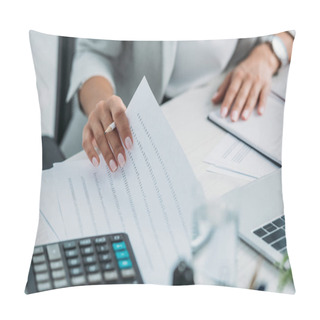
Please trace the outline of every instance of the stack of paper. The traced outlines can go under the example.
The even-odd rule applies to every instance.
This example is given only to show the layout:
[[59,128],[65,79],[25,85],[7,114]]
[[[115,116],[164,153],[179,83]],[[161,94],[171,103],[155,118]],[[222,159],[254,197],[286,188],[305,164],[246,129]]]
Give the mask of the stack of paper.
[[215,146],[208,156],[203,160],[210,164],[208,171],[214,172],[245,179],[250,181],[259,178],[272,172],[278,168],[278,166],[244,143],[230,134],[226,134],[219,144]]
[[55,165],[53,169],[43,172],[40,212],[40,218],[37,244],[110,233],[126,232],[129,236],[143,279],[145,283],[164,284],[172,284],[172,272],[180,259],[191,261],[192,219],[193,212],[204,200],[203,192],[181,148],[160,109],[145,79],[143,79],[128,107],[127,113],[133,136],[133,150],[126,153],[127,162],[124,168],[120,168],[112,174],[101,156],[99,168],[94,168],[88,159],[68,161]]

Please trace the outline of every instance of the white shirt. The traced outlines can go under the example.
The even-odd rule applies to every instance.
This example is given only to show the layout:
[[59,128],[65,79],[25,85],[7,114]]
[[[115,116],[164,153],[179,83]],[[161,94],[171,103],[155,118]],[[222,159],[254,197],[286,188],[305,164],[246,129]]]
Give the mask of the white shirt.
[[180,41],[177,45],[174,67],[167,87],[165,93],[166,96],[170,97],[174,97],[188,89],[207,83],[210,79],[219,74],[224,70],[231,58],[235,50],[237,44],[237,40],[217,40],[213,41],[209,40],[203,41]]

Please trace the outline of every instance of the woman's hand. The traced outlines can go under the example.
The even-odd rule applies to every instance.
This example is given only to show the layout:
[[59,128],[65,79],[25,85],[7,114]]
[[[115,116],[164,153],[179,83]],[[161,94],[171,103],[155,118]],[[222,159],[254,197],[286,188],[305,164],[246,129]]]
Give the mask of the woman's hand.
[[[88,121],[83,130],[82,145],[88,157],[94,166],[98,166],[100,161],[95,147],[98,147],[111,171],[114,172],[117,170],[118,166],[123,167],[126,161],[126,154],[123,145],[129,150],[132,148],[133,141],[128,119],[125,113],[126,108],[121,99],[121,98],[115,95],[111,95],[108,99],[99,101],[92,110],[88,116]],[[115,122],[116,127],[112,132],[106,133],[104,132],[112,122]]]
[[262,115],[265,109],[267,97],[270,87],[272,76],[277,70],[280,63],[272,51],[268,43],[264,43],[254,48],[249,56],[243,61],[233,70],[227,76],[212,99],[212,102],[216,104],[222,102],[220,112],[222,117],[230,116],[231,120],[235,122],[241,117],[242,120],[247,120],[256,106],[259,114]]

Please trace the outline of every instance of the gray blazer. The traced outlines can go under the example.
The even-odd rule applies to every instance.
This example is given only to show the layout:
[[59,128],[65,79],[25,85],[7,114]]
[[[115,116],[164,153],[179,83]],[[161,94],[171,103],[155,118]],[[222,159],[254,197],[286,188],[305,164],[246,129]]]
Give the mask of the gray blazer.
[[[69,89],[67,99],[69,101],[85,81],[91,77],[99,75],[107,78],[111,83],[117,95],[120,96],[126,105],[128,104],[143,76],[146,76],[149,84],[159,104],[161,103],[173,69],[177,45],[177,41],[124,41],[77,39],[76,50],[73,62]],[[247,56],[257,42],[257,38],[247,38],[249,39],[231,40],[224,41],[237,41],[237,46],[228,64],[224,69],[236,64]]]

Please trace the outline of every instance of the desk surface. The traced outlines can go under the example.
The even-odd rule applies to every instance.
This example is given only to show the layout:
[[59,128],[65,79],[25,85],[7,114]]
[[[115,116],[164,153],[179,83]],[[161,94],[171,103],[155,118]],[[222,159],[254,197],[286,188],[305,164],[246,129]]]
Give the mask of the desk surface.
[[[202,161],[215,146],[227,133],[207,119],[208,114],[212,109],[211,98],[216,90],[220,83],[221,79],[217,79],[206,86],[190,91],[178,97],[162,106],[165,115],[183,148],[196,176],[202,185],[207,199],[211,200],[219,197],[235,188],[245,185],[249,182],[243,179],[223,175],[207,171],[208,165]],[[237,266],[237,286],[244,288],[248,287],[255,269],[260,259],[260,255],[240,240],[238,249]],[[257,282],[267,283],[267,291],[277,291],[279,272],[272,264],[264,259],[258,275]],[[196,130],[185,131],[186,123],[190,123]],[[283,292],[293,292],[293,287],[289,286]],[[278,94],[282,92],[278,90]],[[283,98],[285,93],[283,91]]]
[[[191,90],[162,105],[163,112],[181,145],[193,169],[196,176],[202,185],[207,199],[211,200],[219,197],[235,188],[245,185],[249,182],[244,179],[227,176],[207,171],[208,165],[202,161],[214,147],[227,133],[208,120],[207,117],[212,107],[211,98],[221,82],[222,77],[216,79],[207,85],[202,87]],[[256,267],[259,262],[260,258],[259,254],[241,241],[239,241],[237,261],[237,281],[236,285],[241,288],[248,288]],[[272,264],[265,260],[263,260],[257,279],[258,282],[267,283],[267,291],[277,291],[279,272]],[[67,160],[70,161],[87,157],[83,151]],[[285,288],[284,292],[293,292],[293,287],[289,286]],[[190,125],[191,130],[185,131],[186,123]],[[277,85],[277,94],[281,94]],[[286,79],[286,72],[281,77]],[[279,78],[276,78],[275,83],[279,82]],[[282,91],[283,98],[286,91]]]

